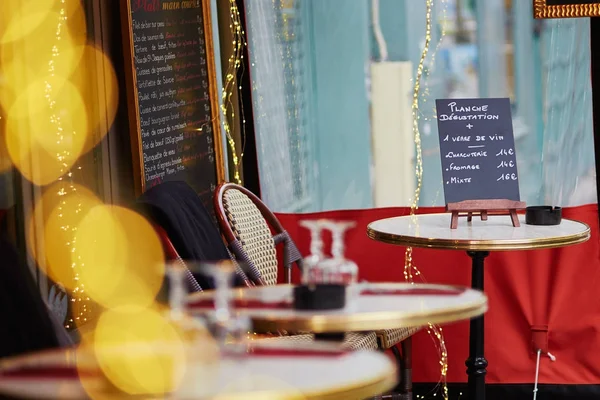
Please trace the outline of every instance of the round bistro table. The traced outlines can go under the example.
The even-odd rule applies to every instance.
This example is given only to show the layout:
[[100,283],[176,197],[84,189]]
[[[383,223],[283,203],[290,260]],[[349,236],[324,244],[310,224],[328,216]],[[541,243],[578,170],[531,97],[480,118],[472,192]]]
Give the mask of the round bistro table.
[[[560,225],[550,226],[537,226],[525,224],[525,216],[519,215],[521,227],[514,227],[509,216],[489,216],[487,221],[482,221],[475,218],[470,222],[460,221],[457,229],[450,229],[451,213],[437,213],[387,218],[370,223],[367,228],[367,234],[371,239],[390,244],[412,247],[458,250],[465,250],[472,260],[472,273],[471,284],[473,289],[484,291],[484,261],[491,251],[522,250],[530,250],[561,247],[586,242],[590,237],[590,228],[585,224],[574,220],[563,219]],[[470,321],[469,357],[466,362],[468,378],[468,398],[474,400],[485,400],[485,378],[488,363],[484,356],[484,317],[482,315]]]
[[[369,398],[392,389],[398,382],[396,365],[382,353],[371,351],[346,351],[338,346],[323,344],[319,346],[296,343],[287,346],[282,343],[265,344],[255,340],[249,348],[246,356],[224,357],[210,370],[205,367],[202,372],[189,377],[192,381],[198,374],[203,375],[202,384],[187,382],[194,386],[186,390],[186,394],[173,394],[167,397],[176,400],[202,399],[229,400],[340,400]],[[5,398],[43,399],[75,399],[80,400],[88,398],[86,391],[93,387],[94,398],[107,398],[122,400],[142,397],[128,397],[107,389],[100,371],[86,370],[86,384],[81,383],[76,364],[79,354],[72,350],[57,350],[36,353],[0,361],[0,397]]]
[[[246,314],[251,318],[254,332],[270,332],[281,331],[304,332],[308,331],[318,334],[337,334],[343,332],[355,332],[381,330],[423,326],[429,323],[448,323],[467,319],[481,315],[487,310],[487,297],[480,291],[466,288],[442,285],[395,283],[369,283],[359,285],[360,293],[352,304],[342,309],[305,311],[295,310],[292,305],[293,285],[279,285],[232,289],[234,309],[236,313]],[[214,312],[213,291],[194,293],[188,297],[188,308],[191,314],[204,314]]]
[[[283,331],[298,332],[313,332],[315,343],[330,342],[342,343],[346,336],[344,332],[354,332],[409,328],[418,328],[429,323],[448,323],[471,318],[483,314],[487,309],[487,297],[480,291],[465,288],[440,285],[397,283],[367,283],[349,287],[350,291],[358,294],[355,299],[342,309],[332,310],[295,310],[293,306],[293,285],[279,285],[232,289],[232,305],[236,313],[246,315],[252,320],[254,332],[259,333]],[[192,315],[203,315],[214,313],[214,291],[194,293],[188,297],[187,308]],[[410,394],[410,388],[406,386],[404,395]],[[287,340],[285,336],[272,340]],[[411,372],[403,369],[403,375]],[[410,382],[404,377],[401,382]]]

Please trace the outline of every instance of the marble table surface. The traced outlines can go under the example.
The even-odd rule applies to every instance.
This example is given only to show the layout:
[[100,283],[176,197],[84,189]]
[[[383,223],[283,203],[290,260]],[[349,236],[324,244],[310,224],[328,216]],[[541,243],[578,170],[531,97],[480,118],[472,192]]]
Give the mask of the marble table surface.
[[367,234],[371,239],[387,243],[406,246],[464,250],[521,250],[560,247],[585,242],[590,238],[590,228],[585,224],[574,220],[563,219],[560,225],[550,226],[538,226],[525,224],[525,215],[519,215],[521,227],[513,227],[509,216],[489,216],[487,221],[482,221],[474,216],[472,221],[468,222],[464,218],[459,220],[458,229],[450,229],[451,213],[437,213],[388,218],[372,222],[367,226]]

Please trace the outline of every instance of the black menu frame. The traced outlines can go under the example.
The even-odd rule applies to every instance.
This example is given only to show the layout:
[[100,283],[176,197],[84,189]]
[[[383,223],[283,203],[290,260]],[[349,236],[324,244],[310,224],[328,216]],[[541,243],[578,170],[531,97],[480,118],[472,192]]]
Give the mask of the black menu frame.
[[[141,130],[141,121],[138,97],[138,92],[133,39],[133,28],[131,0],[120,0],[121,25],[123,44],[127,109],[133,162],[134,181],[136,197],[140,196],[146,189]],[[210,0],[200,0],[201,4],[206,54],[206,62],[208,74],[208,88],[211,110],[211,121],[215,158],[215,168],[216,172],[215,183],[217,185],[225,181],[225,171],[221,131],[219,95],[218,91],[213,38],[212,20]]]

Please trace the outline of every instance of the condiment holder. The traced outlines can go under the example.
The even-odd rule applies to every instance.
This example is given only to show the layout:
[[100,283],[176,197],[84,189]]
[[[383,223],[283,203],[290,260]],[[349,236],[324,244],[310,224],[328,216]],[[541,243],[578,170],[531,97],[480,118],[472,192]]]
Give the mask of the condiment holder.
[[294,296],[294,308],[298,310],[331,310],[344,308],[346,304],[346,289],[345,285],[339,284],[316,284],[312,285],[308,284],[304,284],[295,287],[293,292]]
[[526,224],[530,225],[549,226],[556,225],[560,225],[562,218],[562,207],[546,206],[530,206],[526,208],[525,220],[526,218]]

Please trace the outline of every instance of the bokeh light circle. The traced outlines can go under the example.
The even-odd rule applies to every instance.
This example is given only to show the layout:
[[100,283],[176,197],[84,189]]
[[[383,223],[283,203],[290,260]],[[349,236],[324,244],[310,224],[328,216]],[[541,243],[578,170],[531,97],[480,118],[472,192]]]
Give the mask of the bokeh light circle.
[[89,296],[104,307],[114,307],[128,305],[146,306],[153,303],[162,284],[165,270],[163,249],[159,238],[152,226],[143,217],[132,211],[122,207],[104,205],[95,207],[87,213],[78,225],[76,235],[77,246],[73,253],[80,265],[79,277]]
[[126,306],[105,311],[99,319],[94,338],[94,351],[102,372],[113,385],[124,392],[133,395],[157,395],[171,392],[177,389],[185,376],[186,362],[185,346],[176,328],[159,313],[154,309],[136,306]]
[[[7,14],[9,28],[18,34],[10,34],[11,43],[4,43],[1,47],[0,57],[3,65],[15,61],[28,67],[39,77],[51,71],[67,77],[78,65],[82,55],[83,46],[87,41],[87,33],[85,15],[81,6],[72,10],[70,16],[65,9],[60,7],[60,0],[43,0],[47,3],[56,3],[49,12],[36,12],[33,16],[28,10],[21,13]],[[81,3],[77,1],[68,3]],[[14,25],[16,29],[9,27]],[[8,38],[5,34],[3,38]]]
[[[83,56],[79,68],[76,69],[71,77],[71,81],[79,88],[87,108],[88,124],[88,135],[83,152],[86,153],[99,143],[109,130],[115,118],[119,101],[119,91],[116,73],[110,59],[99,49],[94,46],[88,45],[83,50]],[[93,79],[96,75],[103,79]]]
[[53,7],[59,2],[48,0],[21,0],[17,1],[4,1],[0,2],[0,44],[5,44],[19,39],[30,34],[40,26],[52,11]]
[[[73,280],[75,272],[73,268],[72,250],[76,245],[73,240],[76,228],[84,216],[93,208],[103,203],[90,190],[83,186],[75,184],[66,184],[62,182],[57,182],[45,189],[43,194],[35,206],[27,230],[27,241],[30,252],[39,265],[45,265],[47,274],[53,281],[61,284],[71,292],[79,284]],[[44,227],[39,241],[36,235],[35,227]]]
[[87,396],[91,400],[111,400],[115,398],[115,393],[107,389],[108,385],[106,379],[103,375],[95,355],[92,331],[85,334],[86,340],[81,340],[81,344],[75,349],[75,359],[79,382]]
[[85,104],[76,87],[68,82],[62,80],[60,89],[52,88],[52,81],[33,81],[16,99],[8,111],[5,132],[6,147],[13,163],[28,180],[39,185],[45,185],[54,181],[67,172],[74,164],[82,152],[86,140],[88,125]]

